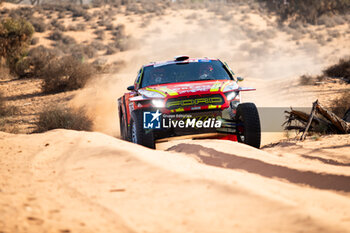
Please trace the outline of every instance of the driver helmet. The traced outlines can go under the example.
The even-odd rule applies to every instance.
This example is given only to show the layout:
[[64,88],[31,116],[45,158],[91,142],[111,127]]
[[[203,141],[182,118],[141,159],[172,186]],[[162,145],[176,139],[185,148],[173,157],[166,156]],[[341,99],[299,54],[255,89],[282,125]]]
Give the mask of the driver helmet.
[[160,68],[154,68],[151,72],[151,79],[153,83],[157,84],[161,83],[165,81],[164,78],[165,80],[165,73],[164,69]]
[[200,68],[199,75],[200,73],[200,78],[204,79],[213,75],[213,70],[214,70],[212,65],[209,63],[205,63],[201,65]]

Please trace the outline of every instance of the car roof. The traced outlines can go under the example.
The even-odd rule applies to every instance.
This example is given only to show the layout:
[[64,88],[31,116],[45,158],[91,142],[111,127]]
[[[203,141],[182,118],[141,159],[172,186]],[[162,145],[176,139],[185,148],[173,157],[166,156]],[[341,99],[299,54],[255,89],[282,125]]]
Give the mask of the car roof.
[[151,62],[143,66],[143,67],[147,67],[152,66],[157,67],[172,64],[188,62],[203,62],[207,61],[220,60],[218,59],[205,57],[203,58],[190,58],[183,61],[178,61],[174,60],[164,61]]

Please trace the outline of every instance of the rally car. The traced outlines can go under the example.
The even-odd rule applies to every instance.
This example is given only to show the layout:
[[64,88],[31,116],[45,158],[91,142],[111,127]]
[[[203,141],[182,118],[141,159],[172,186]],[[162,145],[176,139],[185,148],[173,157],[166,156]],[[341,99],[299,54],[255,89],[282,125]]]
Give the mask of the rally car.
[[254,88],[239,87],[237,83],[244,80],[236,76],[227,64],[217,59],[206,58],[194,59],[187,56],[177,56],[174,60],[162,62],[153,62],[142,66],[133,85],[127,88],[128,92],[118,99],[118,108],[121,137],[126,140],[151,148],[155,148],[155,142],[177,136],[203,136],[207,138],[227,139],[241,142],[257,148],[260,148],[261,132],[259,115],[255,103],[242,103],[240,92],[255,90]]

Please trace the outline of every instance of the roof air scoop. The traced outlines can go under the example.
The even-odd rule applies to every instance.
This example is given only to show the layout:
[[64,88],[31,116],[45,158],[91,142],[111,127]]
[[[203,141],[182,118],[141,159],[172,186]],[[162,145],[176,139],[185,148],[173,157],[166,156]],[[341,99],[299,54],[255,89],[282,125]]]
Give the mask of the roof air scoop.
[[179,55],[181,56],[176,56],[175,59],[175,61],[184,61],[189,59],[189,56],[185,55]]

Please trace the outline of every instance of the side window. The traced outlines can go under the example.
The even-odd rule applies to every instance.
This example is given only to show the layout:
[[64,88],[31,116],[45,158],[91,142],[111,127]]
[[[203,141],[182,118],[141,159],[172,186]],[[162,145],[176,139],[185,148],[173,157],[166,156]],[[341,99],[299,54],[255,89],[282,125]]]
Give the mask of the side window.
[[225,61],[223,64],[224,64],[224,68],[230,73],[232,78],[233,78],[234,81],[235,79],[234,80],[235,74],[232,70]]
[[143,66],[139,71],[135,82],[137,90],[140,86],[140,85],[143,73]]

